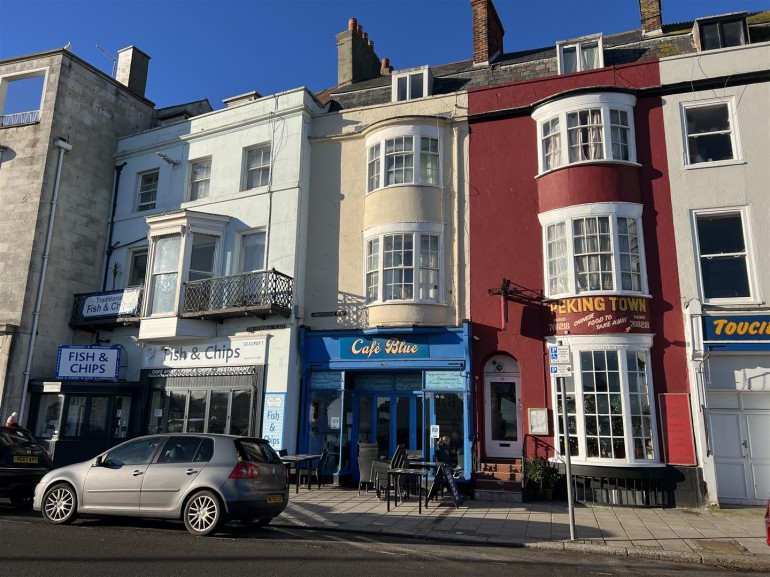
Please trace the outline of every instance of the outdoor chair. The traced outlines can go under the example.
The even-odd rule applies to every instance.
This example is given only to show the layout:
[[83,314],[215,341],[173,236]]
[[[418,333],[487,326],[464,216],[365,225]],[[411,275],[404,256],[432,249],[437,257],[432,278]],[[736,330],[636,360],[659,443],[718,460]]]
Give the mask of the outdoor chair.
[[328,451],[324,449],[315,468],[307,469],[300,469],[296,472],[300,477],[299,482],[302,486],[304,477],[309,474],[311,478],[315,476],[319,488],[325,484],[323,480],[323,474],[326,462],[328,458]]

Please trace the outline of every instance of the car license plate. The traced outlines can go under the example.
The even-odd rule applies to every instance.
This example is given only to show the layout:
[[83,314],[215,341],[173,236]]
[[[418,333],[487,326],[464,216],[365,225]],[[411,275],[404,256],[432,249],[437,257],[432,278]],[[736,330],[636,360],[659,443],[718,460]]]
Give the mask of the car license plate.
[[12,457],[14,463],[25,463],[34,464],[38,463],[38,456],[20,456],[16,455]]
[[275,495],[268,495],[267,500],[268,503],[283,503],[283,495],[277,494]]

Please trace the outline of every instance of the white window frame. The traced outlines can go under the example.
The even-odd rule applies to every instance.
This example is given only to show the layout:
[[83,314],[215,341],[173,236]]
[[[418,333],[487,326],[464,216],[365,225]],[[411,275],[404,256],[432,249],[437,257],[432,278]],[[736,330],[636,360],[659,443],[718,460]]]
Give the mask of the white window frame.
[[[210,197],[211,174],[212,166],[212,156],[199,158],[189,162],[190,169],[188,187],[188,201],[191,202],[200,201]],[[203,164],[208,163],[208,172],[206,178],[195,178],[195,169],[196,165]],[[206,191],[204,195],[193,198],[193,190],[202,183],[206,183]]]
[[[546,298],[561,298],[578,295],[604,294],[647,295],[648,287],[642,220],[643,205],[627,203],[595,203],[584,205],[577,205],[541,213],[539,217],[542,229],[543,263],[543,274]],[[573,221],[595,217],[609,217],[611,243],[613,288],[609,290],[578,290]],[[640,291],[623,289],[622,280],[623,274],[629,272],[621,270],[621,257],[627,252],[621,252],[618,222],[620,218],[636,219],[639,270],[630,273],[639,275]],[[566,244],[566,253],[559,258],[559,271],[566,271],[566,284],[563,280],[557,284],[564,288],[564,292],[551,292],[549,272],[549,248],[548,228],[564,222],[564,237]],[[564,261],[566,257],[566,269]]]
[[[445,268],[443,260],[443,234],[441,225],[428,223],[398,223],[373,227],[364,231],[363,260],[363,275],[362,284],[368,305],[396,304],[403,303],[430,304],[443,304],[443,272]],[[385,299],[385,238],[392,235],[412,236],[412,255],[411,266],[405,267],[399,266],[395,269],[411,270],[412,274],[411,290],[412,296],[408,298],[392,299]],[[437,259],[437,267],[422,265],[422,236],[437,237],[437,254],[432,255]],[[422,282],[425,270],[436,274],[438,284],[431,287],[424,287]],[[435,297],[422,298],[421,296],[425,290],[435,293]],[[377,245],[377,254],[370,254],[369,248],[370,244]],[[372,300],[371,295],[376,291],[376,298]]]
[[[411,126],[395,126],[380,130],[368,136],[365,141],[366,155],[366,180],[365,185],[366,195],[382,189],[400,186],[427,186],[438,187],[442,186],[443,174],[443,127],[424,125],[413,125]],[[387,158],[392,156],[411,156],[411,179],[400,182],[388,183],[388,176],[389,172]],[[428,171],[424,171],[424,164],[422,143],[423,139],[431,139],[436,141],[437,154],[431,150],[426,151],[432,160],[437,160],[437,166]],[[411,138],[411,150],[387,153],[387,143],[395,140]],[[424,173],[430,177],[423,180]]]
[[[732,207],[723,207],[712,209],[692,210],[692,217],[693,245],[697,281],[702,302],[709,304],[727,305],[732,304],[759,304],[761,300],[759,293],[758,272],[753,258],[754,252],[752,242],[753,237],[750,225],[749,210],[747,206],[736,206]],[[736,215],[741,218],[744,246],[743,257],[745,262],[749,295],[744,297],[716,298],[710,298],[706,297],[701,261],[700,240],[698,234],[698,221],[700,217],[719,216],[728,216]]]
[[[599,69],[604,67],[603,52],[603,36],[599,34],[584,37],[572,40],[568,40],[557,42],[557,48],[558,70],[559,74],[566,74],[591,70]],[[587,67],[583,60],[583,51],[594,44],[598,53],[598,62],[596,66],[591,67]],[[564,71],[564,49],[575,48],[576,70],[567,72]]]
[[[249,190],[269,186],[272,173],[272,159],[271,148],[269,143],[249,148],[244,151],[244,163],[243,190]],[[256,152],[262,152],[262,163],[254,166],[250,165],[251,154]],[[260,183],[255,186],[251,186],[251,179],[252,175],[258,173]],[[264,157],[265,151],[267,154],[267,163],[264,162]],[[266,178],[263,177],[266,173]]]
[[[153,169],[155,170],[146,171],[138,174],[136,205],[136,212],[144,212],[154,210],[157,206],[157,197],[159,185],[159,181],[160,169]],[[142,201],[142,196],[151,190],[144,190],[144,178],[152,175],[155,175],[156,179],[155,183],[154,196],[153,201]]]
[[[191,214],[184,211],[147,216],[149,246],[147,267],[148,273],[148,281],[143,302],[143,317],[164,317],[177,315],[183,307],[184,290],[183,286],[188,280],[194,235],[213,236],[215,244],[212,278],[220,277],[224,232],[230,217],[211,214]],[[180,243],[177,266],[173,271],[170,267],[164,274],[176,273],[176,281],[173,310],[154,313],[152,311],[154,305],[152,296],[157,242],[165,238],[178,237]]]
[[[743,163],[741,143],[734,98],[726,97],[680,103],[680,111],[683,142],[683,163],[687,169],[694,169]],[[699,108],[710,108],[718,106],[726,106],[728,115],[729,131],[720,130],[704,133],[696,133],[702,136],[715,135],[729,133],[734,158],[713,161],[706,159],[699,161],[691,161],[690,146],[690,135],[687,117],[687,111]]]
[[[398,102],[428,97],[432,95],[433,82],[433,78],[431,70],[429,66],[425,66],[393,72],[391,75],[392,83],[392,102]],[[400,83],[405,89],[405,93],[401,96],[399,88]]]
[[[636,155],[634,117],[635,95],[617,92],[604,92],[564,98],[542,105],[531,115],[537,124],[538,134],[538,164],[539,176],[554,170],[585,163],[623,163],[638,166]],[[574,131],[578,127],[570,127],[568,120],[571,114],[599,110],[601,117],[601,153],[592,153],[590,158],[570,161],[570,128]],[[628,125],[623,127],[612,123],[612,111],[625,112]],[[626,147],[628,159],[615,158],[614,146],[616,143]],[[621,132],[625,133],[627,142],[615,142],[616,138]],[[553,149],[558,144],[558,150]]]
[[[570,455],[573,463],[607,466],[660,466],[663,462],[657,430],[657,417],[655,403],[655,389],[652,377],[650,354],[652,346],[653,335],[596,335],[588,337],[582,336],[560,338],[560,344],[570,348],[574,376],[562,378],[567,390],[567,396],[575,395],[575,423],[576,435],[570,432],[570,437],[577,437],[578,455]],[[583,382],[581,353],[598,352],[616,353],[618,357],[619,375],[623,425],[623,436],[626,454],[624,458],[588,457],[588,436],[586,428],[585,389]],[[632,396],[640,400],[641,394],[631,392],[627,352],[634,353],[643,353],[645,357],[645,376],[650,423],[650,439],[652,444],[653,458],[637,458],[634,454],[634,442],[633,417],[638,415],[631,414]],[[560,439],[563,426],[560,409],[561,403],[557,377],[553,377],[551,385],[552,405],[554,409],[554,435],[556,452],[563,458]],[[555,345],[556,341],[548,344]]]
[[[261,272],[267,270],[266,254],[267,248],[267,231],[263,228],[259,228],[255,229],[251,229],[240,232],[237,235],[237,253],[235,261],[235,269],[232,274],[244,274],[252,272]],[[263,262],[263,267],[260,269],[255,269],[243,270],[244,246],[244,241],[246,237],[261,234],[264,238],[263,246],[264,246],[262,258]]]

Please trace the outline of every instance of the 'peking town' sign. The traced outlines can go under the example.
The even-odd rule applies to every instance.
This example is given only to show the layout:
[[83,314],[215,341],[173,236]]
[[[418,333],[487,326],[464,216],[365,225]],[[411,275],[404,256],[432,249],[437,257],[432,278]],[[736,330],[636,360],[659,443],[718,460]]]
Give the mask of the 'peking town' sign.
[[587,296],[555,300],[545,303],[549,313],[547,331],[548,335],[587,335],[611,333],[650,333],[649,298],[630,296]]

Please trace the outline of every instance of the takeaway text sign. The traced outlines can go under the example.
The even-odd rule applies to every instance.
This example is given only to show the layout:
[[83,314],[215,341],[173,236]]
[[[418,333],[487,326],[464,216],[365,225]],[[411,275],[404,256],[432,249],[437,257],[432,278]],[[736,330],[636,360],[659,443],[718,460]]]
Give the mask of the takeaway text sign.
[[625,296],[587,296],[555,300],[546,304],[551,315],[548,321],[548,334],[554,335],[573,334],[571,335],[615,333],[649,333],[650,328],[649,298]]

